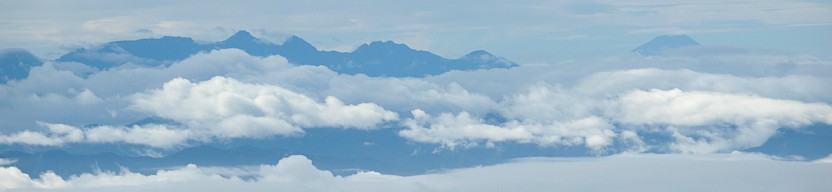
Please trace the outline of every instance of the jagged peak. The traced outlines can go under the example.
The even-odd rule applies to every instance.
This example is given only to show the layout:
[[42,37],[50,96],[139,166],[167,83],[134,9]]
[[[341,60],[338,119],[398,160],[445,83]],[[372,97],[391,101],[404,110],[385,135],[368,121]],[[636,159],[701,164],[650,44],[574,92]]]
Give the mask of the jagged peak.
[[404,44],[400,44],[390,40],[386,40],[388,41],[375,41],[368,43],[363,44],[356,49],[355,52],[371,51],[378,50],[413,50],[408,46]]

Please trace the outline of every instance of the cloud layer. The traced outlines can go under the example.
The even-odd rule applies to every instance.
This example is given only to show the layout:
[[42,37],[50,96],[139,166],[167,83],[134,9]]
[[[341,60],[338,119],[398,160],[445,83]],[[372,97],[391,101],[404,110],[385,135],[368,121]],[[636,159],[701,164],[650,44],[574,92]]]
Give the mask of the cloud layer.
[[362,103],[354,105],[347,105],[335,97],[326,97],[323,103],[308,97],[277,86],[269,85],[247,84],[236,80],[222,77],[215,77],[202,82],[193,83],[186,79],[176,78],[164,84],[162,89],[155,89],[133,95],[131,109],[157,116],[171,119],[184,125],[158,124],[123,126],[98,125],[87,128],[80,128],[62,124],[39,123],[39,125],[48,128],[48,132],[34,132],[28,130],[9,135],[0,135],[0,143],[10,144],[19,143],[34,145],[59,145],[78,142],[105,143],[121,142],[167,148],[185,144],[189,140],[209,141],[213,139],[252,138],[260,138],[283,135],[288,136],[303,134],[303,128],[342,128],[375,129],[383,122],[398,120],[398,115],[372,103]]
[[[428,78],[395,78],[337,74],[323,67],[291,65],[280,56],[254,57],[234,48],[198,54],[165,67],[151,68],[130,65],[85,75],[70,63],[50,63],[33,69],[29,78],[0,86],[0,111],[4,133],[0,134],[0,143],[18,143],[38,145],[61,145],[69,143],[127,143],[159,148],[178,148],[192,142],[209,142],[226,139],[300,135],[307,128],[334,128],[375,129],[381,127],[401,127],[399,135],[412,141],[438,144],[446,148],[483,146],[488,147],[500,142],[531,143],[543,146],[582,146],[595,151],[653,151],[699,153],[726,152],[759,146],[782,129],[796,129],[813,124],[829,124],[831,95],[822,88],[832,86],[827,71],[832,71],[830,63],[822,60],[784,55],[741,52],[716,54],[691,51],[658,58],[612,56],[606,58],[547,65],[527,65],[514,68],[460,72],[456,71]],[[128,125],[146,117],[157,117],[173,120],[179,124]],[[663,135],[672,139],[661,143],[644,143],[645,135]],[[730,68],[716,69],[709,65],[755,66],[755,72]],[[790,66],[779,72],[784,63]]]
[[[42,190],[47,189],[62,191],[110,190],[131,191],[179,191],[184,190],[219,191],[236,190],[257,191],[269,189],[280,189],[286,191],[481,191],[495,190],[502,191],[510,190],[531,191],[540,189],[573,191],[589,189],[595,191],[711,191],[715,190],[748,191],[828,191],[832,188],[826,181],[832,174],[832,165],[825,163],[793,162],[776,161],[760,155],[736,153],[715,155],[678,155],[633,154],[596,158],[533,158],[492,166],[452,170],[436,173],[403,177],[372,172],[362,172],[345,176],[335,176],[330,172],[316,168],[310,160],[303,156],[289,156],[272,165],[242,168],[226,167],[202,167],[192,164],[179,168],[159,171],[152,175],[144,175],[124,170],[118,173],[104,172],[62,178],[50,172],[43,173],[35,180],[15,167],[0,167],[0,189]],[[740,178],[743,182],[734,182]]]

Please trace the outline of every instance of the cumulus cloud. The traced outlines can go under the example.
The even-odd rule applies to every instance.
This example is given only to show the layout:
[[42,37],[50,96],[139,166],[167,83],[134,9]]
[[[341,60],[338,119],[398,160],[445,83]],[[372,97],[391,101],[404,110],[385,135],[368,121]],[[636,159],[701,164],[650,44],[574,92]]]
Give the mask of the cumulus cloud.
[[823,163],[832,164],[832,155],[830,155],[824,158],[813,161],[814,162],[819,163]]
[[302,133],[304,128],[334,127],[341,128],[374,129],[381,123],[398,120],[398,114],[371,103],[364,103],[349,105],[334,97],[328,97],[322,102],[274,85],[247,84],[226,77],[217,77],[198,83],[193,83],[186,79],[176,78],[164,84],[163,88],[151,90],[133,95],[132,109],[171,119],[183,123],[184,127],[157,124],[125,126],[110,126],[104,125],[87,128],[79,128],[63,124],[38,123],[43,127],[47,127],[49,131],[41,132],[27,130],[8,135],[0,135],[0,143],[20,143],[36,145],[58,145],[81,142],[100,143],[120,142],[167,148],[185,144],[189,140],[209,140],[215,138],[259,138],[280,135],[294,135]]
[[[796,129],[816,123],[832,124],[832,107],[825,103],[766,98],[749,94],[735,94],[705,91],[683,91],[679,89],[656,89],[642,90],[637,87],[629,89],[611,88],[609,93],[600,93],[584,84],[569,89],[539,83],[528,88],[526,92],[507,97],[500,102],[499,114],[508,119],[504,122],[487,122],[483,118],[464,112],[456,113],[441,113],[436,117],[419,110],[412,111],[413,118],[406,119],[403,123],[407,129],[400,131],[400,135],[414,141],[440,144],[452,148],[457,145],[472,146],[483,143],[490,147],[495,142],[535,143],[545,146],[582,144],[591,149],[597,150],[619,141],[631,144],[630,146],[615,146],[619,149],[641,151],[648,147],[661,151],[692,153],[728,152],[760,146],[781,129]],[[640,133],[667,135],[672,140],[655,146],[645,146]],[[653,69],[635,72],[654,73]],[[605,83],[596,83],[603,87]]]
[[209,127],[222,130],[233,131],[243,131],[238,133],[228,132],[229,135],[287,134],[300,131],[299,127],[309,128],[316,127],[330,127],[372,129],[382,122],[397,120],[398,115],[372,103],[362,103],[354,105],[348,105],[334,97],[328,97],[321,103],[313,99],[278,86],[272,85],[251,84],[243,83],[233,79],[222,77],[215,77],[209,80],[197,83],[193,83],[185,79],[178,78],[165,83],[162,89],[153,90],[135,95],[135,101],[131,108],[193,125],[192,127]]
[[[573,191],[591,189],[595,191],[706,191],[719,190],[746,191],[772,190],[777,191],[827,191],[831,189],[825,180],[832,175],[832,165],[816,163],[776,161],[761,155],[734,153],[714,155],[673,155],[629,154],[598,158],[532,158],[491,166],[459,169],[429,174],[406,176],[387,175],[374,172],[362,172],[345,176],[335,176],[330,172],[316,168],[310,160],[303,156],[289,156],[272,165],[262,165],[253,169],[202,167],[193,164],[170,170],[162,170],[152,175],[145,175],[124,170],[117,173],[109,172],[89,173],[63,178],[50,172],[42,173],[38,179],[33,179],[15,167],[0,167],[0,189],[13,190],[36,190],[51,189],[61,191],[109,190],[126,191],[177,191],[186,190],[217,191],[240,190],[255,191],[271,189],[290,191],[458,191],[519,190],[523,191],[541,189]],[[739,177],[745,181],[741,183],[733,182]],[[607,181],[602,185],[598,185],[598,180]],[[653,183],[647,186],[638,183]]]
[[[669,151],[688,152],[707,152],[728,151],[759,146],[780,129],[787,128],[798,128],[816,123],[828,124],[826,108],[832,97],[825,87],[832,87],[827,71],[831,68],[828,62],[798,57],[791,59],[787,56],[758,57],[753,54],[706,56],[700,59],[694,56],[658,58],[609,58],[602,60],[568,62],[559,64],[522,66],[514,69],[466,72],[450,72],[427,80],[438,83],[455,82],[474,93],[482,93],[492,98],[499,98],[497,112],[509,120],[547,124],[572,121],[593,117],[599,117],[610,124],[615,125],[614,132],[622,130],[635,132],[637,136],[644,132],[665,134],[678,142]],[[710,99],[675,101],[678,105],[702,106],[685,111],[691,114],[719,114],[725,118],[714,118],[696,125],[656,124],[645,121],[628,123],[622,121],[621,107],[631,104],[637,98],[656,101],[655,106],[671,105],[671,103],[635,93],[678,92],[682,95],[705,95]],[[642,106],[635,106],[626,111],[627,115],[649,119],[662,117],[643,117]],[[715,65],[751,68],[761,71],[751,73],[729,67],[720,69]],[[714,105],[731,106],[735,108],[727,111],[711,111]],[[676,113],[671,115],[677,118],[688,118],[688,114]],[[790,65],[788,70],[776,70],[778,65]],[[708,73],[702,71],[716,71],[719,73]]]
[[[171,146],[181,142],[182,137],[200,140],[215,138],[266,137],[274,135],[294,135],[302,133],[302,128],[329,127],[372,129],[383,123],[397,120],[398,112],[406,112],[418,107],[429,112],[464,111],[482,115],[495,108],[496,104],[491,98],[471,92],[453,82],[444,85],[413,78],[379,78],[360,75],[340,75],[324,67],[290,65],[281,56],[255,57],[236,49],[226,49],[197,54],[167,67],[149,68],[138,66],[127,66],[94,73],[84,77],[60,68],[64,63],[48,63],[32,70],[30,78],[0,86],[0,113],[7,143],[24,143],[42,145],[57,145],[77,142],[59,138],[61,135],[33,122],[47,122],[76,127],[92,124],[103,124],[108,126],[88,130],[90,134],[110,133],[121,139],[122,134],[140,134],[135,129],[122,125],[150,116],[158,116],[182,122],[184,127],[166,126],[157,133],[175,132],[176,139],[153,146]],[[23,142],[22,137],[36,137],[39,139]],[[178,130],[194,127],[196,130]],[[86,142],[100,142],[95,140],[82,140]],[[42,114],[47,110],[53,113]]]
[[614,126],[597,117],[589,117],[568,122],[548,124],[540,124],[517,121],[511,121],[497,125],[488,124],[481,118],[473,117],[465,111],[455,115],[444,112],[437,117],[432,117],[417,109],[412,112],[414,118],[405,120],[404,124],[407,128],[399,133],[402,137],[421,142],[438,143],[450,148],[454,148],[458,145],[467,146],[477,145],[478,141],[485,141],[486,146],[493,146],[495,142],[501,142],[510,141],[522,143],[534,143],[545,146],[550,146],[555,144],[568,145],[582,144],[590,148],[597,150],[612,143],[612,139],[618,135],[612,130]]
[[0,158],[0,166],[12,165],[13,164],[17,162],[17,160],[15,159],[4,158]]
[[633,91],[620,97],[606,113],[617,122],[625,125],[668,126],[677,141],[671,148],[683,152],[708,152],[727,151],[751,147],[760,146],[781,128],[797,128],[815,123],[832,124],[832,107],[823,103],[806,103],[795,101],[764,98],[751,95],[738,95],[708,92],[685,92],[678,89],[666,90],[658,90],[654,89],[647,91]]
[[469,113],[484,114],[498,108],[497,104],[492,98],[480,93],[471,92],[457,83],[453,82],[445,83],[433,83],[422,79],[408,78],[369,77],[362,75],[353,76],[351,75],[340,75],[329,82],[329,88],[324,92],[341,98],[355,102],[371,102],[405,113],[417,108],[431,113],[468,111]]
[[39,125],[49,130],[41,132],[28,130],[6,135],[0,135],[0,143],[7,144],[20,144],[50,146],[58,146],[71,143],[114,143],[119,142],[124,143],[144,145],[153,147],[168,148],[184,144],[193,135],[190,130],[157,124],[122,126],[115,126],[99,125],[86,128],[80,128],[64,124],[57,124],[38,122]]
[[[545,65],[527,65],[509,69],[451,72],[428,78],[396,78],[338,74],[324,67],[291,65],[281,56],[255,57],[234,48],[198,54],[165,67],[152,68],[129,66],[97,72],[84,77],[50,63],[33,69],[29,78],[0,86],[0,125],[4,126],[3,142],[48,145],[82,142],[148,144],[137,139],[155,134],[168,139],[153,147],[174,147],[193,141],[234,138],[253,138],[301,134],[304,128],[323,127],[369,129],[398,124],[404,128],[399,134],[414,141],[454,146],[492,145],[496,142],[536,143],[544,146],[578,145],[600,150],[621,141],[637,143],[633,147],[643,150],[642,132],[663,134],[676,140],[669,151],[700,152],[728,151],[758,146],[780,128],[797,128],[814,123],[826,123],[825,119],[802,116],[823,114],[822,110],[809,109],[801,106],[828,106],[832,96],[822,88],[832,86],[826,71],[832,70],[828,62],[799,56],[738,53],[724,54],[702,53],[691,50],[660,58],[618,56]],[[636,102],[635,98],[674,90],[678,89],[682,95],[706,95],[710,98],[727,98],[761,100],[756,107],[726,112],[744,120],[713,118],[700,124],[654,123],[633,120],[633,116],[643,115],[634,108],[622,109]],[[181,122],[181,126],[140,127],[122,126],[149,116],[157,116]],[[40,121],[69,126],[82,131],[83,139],[69,138],[66,132],[56,132],[34,122]],[[408,114],[416,108],[425,113],[424,118],[410,118],[400,121],[397,113]],[[799,113],[790,114],[778,106],[784,103],[794,103]],[[716,68],[727,64],[759,70],[751,73],[733,68]],[[691,101],[690,105],[717,105],[706,99]],[[80,128],[88,124],[105,124],[99,128]],[[762,129],[754,134],[746,134],[747,128]],[[493,115],[506,121],[492,122]],[[650,105],[672,104],[656,101]],[[577,122],[595,122],[587,126]]]

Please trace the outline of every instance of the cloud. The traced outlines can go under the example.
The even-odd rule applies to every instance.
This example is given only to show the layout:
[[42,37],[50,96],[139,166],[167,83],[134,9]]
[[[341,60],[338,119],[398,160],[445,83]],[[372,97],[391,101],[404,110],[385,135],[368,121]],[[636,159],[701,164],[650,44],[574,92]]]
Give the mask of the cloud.
[[[459,169],[429,174],[402,177],[371,172],[362,172],[345,176],[335,176],[330,172],[316,168],[310,160],[303,156],[289,156],[272,165],[263,165],[250,169],[211,167],[202,167],[192,164],[184,167],[160,171],[152,175],[145,175],[124,170],[117,173],[108,172],[90,173],[63,178],[48,172],[41,174],[40,179],[33,179],[15,167],[0,167],[0,189],[38,190],[49,189],[64,191],[106,190],[129,191],[179,191],[187,189],[205,191],[216,191],[239,190],[256,191],[276,188],[287,191],[444,191],[530,190],[543,189],[570,191],[590,189],[594,191],[707,191],[718,190],[751,191],[767,190],[782,191],[826,191],[831,189],[825,179],[832,175],[832,165],[803,162],[788,162],[773,160],[761,155],[736,153],[714,155],[681,155],[629,154],[598,158],[532,158],[491,166]],[[740,177],[745,182],[739,183],[733,182]],[[599,186],[597,180],[602,180],[607,182]]]
[[11,165],[17,162],[17,160],[15,159],[4,158],[0,158],[0,166],[4,166]]
[[215,77],[209,80],[197,83],[192,83],[185,79],[178,78],[165,83],[162,89],[153,90],[143,93],[137,94],[131,108],[140,111],[186,123],[195,127],[209,127],[221,130],[234,131],[241,129],[253,129],[237,133],[227,132],[231,137],[239,134],[252,136],[262,134],[289,134],[300,131],[299,127],[307,128],[322,127],[356,128],[363,129],[375,129],[381,122],[398,120],[398,115],[372,103],[362,103],[354,105],[347,105],[337,98],[333,97],[326,97],[323,104],[313,99],[278,86],[243,83],[233,79],[222,77]]
[[113,126],[101,125],[84,128],[80,128],[64,124],[57,124],[37,122],[40,126],[48,128],[48,131],[41,132],[28,130],[6,135],[0,135],[0,143],[7,144],[21,144],[47,146],[59,146],[71,143],[113,143],[117,142],[143,145],[162,148],[168,148],[183,145],[190,137],[195,135],[189,130],[181,128],[175,128],[168,125],[151,124],[141,126],[137,125],[129,126]]
[[39,125],[47,127],[50,131],[46,133],[39,132],[35,132],[27,130],[10,135],[0,135],[0,143],[9,144],[21,143],[35,145],[61,145],[67,142],[78,142],[84,140],[84,133],[80,130],[71,126],[60,124],[49,124],[38,122]]
[[557,144],[564,145],[584,145],[592,149],[597,150],[610,144],[617,135],[613,130],[613,126],[604,120],[597,117],[590,117],[567,122],[560,122],[549,124],[530,123],[521,121],[511,121],[497,125],[488,124],[481,118],[473,117],[465,111],[456,115],[444,113],[435,118],[428,115],[423,111],[417,109],[412,112],[414,118],[405,120],[403,124],[408,128],[398,134],[413,141],[433,143],[438,143],[452,149],[458,145],[470,147],[477,145],[479,141],[485,141],[486,146],[493,146],[495,142],[503,142],[534,143],[544,146],[549,146]]
[[747,77],[725,74],[719,74],[700,72],[688,69],[638,68],[640,69],[629,69],[600,72],[588,75],[575,84],[573,90],[589,95],[594,94],[608,96],[623,93],[635,89],[679,89],[693,91],[705,91],[744,95],[752,94],[764,97],[812,102],[832,102],[832,94],[817,88],[832,86],[832,78],[825,75],[769,75],[757,77]]
[[[679,89],[640,89],[641,84],[630,82],[627,77],[613,78],[621,81],[607,80],[609,76],[616,76],[620,74],[634,74],[633,78],[645,77],[666,72],[698,76],[709,81],[716,79],[738,82],[752,84],[746,79],[726,76],[698,74],[687,71],[666,71],[650,69],[597,74],[569,89],[541,83],[529,87],[527,91],[506,97],[499,102],[498,114],[508,119],[503,122],[489,122],[485,119],[463,112],[457,114],[441,113],[436,117],[419,110],[412,111],[413,118],[406,119],[403,123],[407,128],[398,134],[413,141],[439,144],[452,148],[458,145],[470,147],[482,143],[490,147],[496,142],[536,143],[543,146],[580,144],[594,150],[602,149],[617,142],[615,149],[640,151],[648,147],[661,151],[691,153],[727,152],[760,146],[781,129],[795,129],[814,124],[832,124],[832,107],[824,103],[769,98],[748,94],[701,91],[683,91]],[[664,135],[672,140],[645,146],[641,134]],[[666,81],[668,85],[680,84],[684,87],[704,88],[698,86],[691,86],[685,81]],[[640,80],[649,85],[653,77]],[[776,83],[781,80],[762,79]],[[603,88],[597,89],[588,85],[595,85]],[[711,90],[714,86],[702,86]]]
[[334,127],[339,128],[377,129],[381,123],[398,120],[398,114],[371,103],[362,103],[354,105],[348,105],[334,97],[327,97],[322,103],[308,97],[274,85],[247,84],[226,77],[217,77],[196,84],[181,78],[174,79],[164,84],[163,88],[151,90],[133,95],[133,103],[129,108],[156,116],[168,118],[185,124],[184,128],[159,124],[124,126],[113,126],[101,125],[83,129],[63,124],[38,123],[48,128],[48,132],[37,132],[27,130],[9,135],[0,135],[0,143],[10,144],[19,143],[35,145],[60,145],[79,142],[104,143],[120,142],[166,148],[184,145],[188,140],[207,141],[216,138],[224,139],[235,138],[260,138],[281,135],[296,135],[302,133],[304,128]]
[[625,125],[650,126],[666,126],[676,139],[677,143],[670,145],[672,149],[683,152],[703,153],[720,151],[725,152],[732,150],[760,146],[776,133],[778,129],[789,128],[798,128],[816,123],[832,124],[832,107],[822,103],[806,103],[795,101],[771,99],[748,95],[737,95],[708,92],[685,92],[677,89],[667,90],[658,90],[654,89],[647,91],[634,91],[620,97],[618,102],[613,104],[613,110],[609,110],[607,114],[617,122]]
[[469,113],[484,114],[494,110],[498,107],[497,103],[491,98],[485,95],[469,91],[465,88],[454,82],[446,83],[433,83],[423,79],[411,78],[402,78],[370,77],[362,75],[353,76],[349,75],[339,75],[329,81],[329,89],[325,90],[324,93],[333,95],[348,101],[357,102],[373,102],[399,112],[406,113],[417,108],[431,113],[468,111]]
[[[716,54],[700,50],[683,51],[667,57],[651,58],[628,56],[615,56],[554,64],[528,65],[507,69],[451,72],[428,78],[396,78],[338,74],[324,67],[291,65],[281,56],[255,57],[234,48],[197,54],[166,67],[152,68],[129,66],[93,73],[83,78],[61,67],[65,63],[50,63],[33,69],[29,78],[0,86],[0,123],[6,132],[2,137],[5,143],[27,143],[37,145],[58,145],[81,142],[109,143],[122,142],[168,148],[185,145],[191,142],[210,142],[216,139],[259,138],[281,135],[299,135],[305,128],[326,127],[368,129],[399,124],[404,128],[399,135],[414,141],[452,146],[490,146],[496,142],[534,143],[544,146],[583,146],[593,149],[622,149],[640,151],[649,148],[680,152],[708,152],[737,150],[759,145],[780,128],[794,128],[826,121],[816,118],[797,122],[800,117],[781,112],[776,107],[760,108],[760,106],[779,106],[782,102],[805,106],[828,105],[832,97],[823,87],[832,86],[826,71],[832,70],[828,62],[809,57],[744,50]],[[694,125],[662,124],[628,121],[622,118],[640,114],[631,110],[624,114],[622,107],[637,98],[634,93],[656,94],[677,89],[684,95],[699,94],[715,98],[737,98],[767,101],[748,111],[732,111],[730,115],[745,118],[745,122],[717,119]],[[136,127],[124,125],[149,116],[156,116],[182,122],[182,126]],[[62,133],[51,131],[37,121],[70,126],[84,133],[82,140],[70,140]],[[644,133],[659,134],[672,138],[673,143],[653,143],[647,147],[641,140]],[[425,112],[425,118],[406,118],[400,122],[397,113],[410,114],[415,109]],[[154,134],[168,139],[153,144],[139,139]],[[747,135],[742,128],[762,128],[761,134]],[[767,116],[754,116],[758,108],[772,113]],[[728,65],[759,70],[755,72],[729,67],[714,67]],[[81,128],[89,124],[104,124],[99,129]],[[629,142],[633,146],[620,146],[620,142]],[[806,115],[822,112],[802,111]],[[580,122],[594,122],[582,126]],[[653,105],[662,106],[661,100]]]
[[830,156],[813,161],[813,162],[817,163],[821,163],[832,164],[832,155],[828,155]]

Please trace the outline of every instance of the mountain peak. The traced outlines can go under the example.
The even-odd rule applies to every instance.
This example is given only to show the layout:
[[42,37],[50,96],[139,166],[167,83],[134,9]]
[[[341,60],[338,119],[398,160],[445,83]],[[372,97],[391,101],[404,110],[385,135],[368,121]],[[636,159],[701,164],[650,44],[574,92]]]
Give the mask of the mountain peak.
[[413,50],[408,46],[404,44],[400,44],[393,41],[387,40],[389,41],[374,41],[370,43],[367,43],[363,44],[356,49],[355,52],[367,52],[388,51],[406,51]]
[[35,66],[40,66],[43,62],[36,56],[28,51],[24,49],[14,48],[4,49],[0,50],[0,84],[7,82],[9,80],[17,80],[22,79],[28,77],[28,73],[31,68]]
[[484,50],[478,50],[470,52],[457,60],[466,61],[479,64],[475,67],[480,68],[508,68],[512,67],[517,66],[517,64],[505,58],[496,56]]
[[34,56],[32,53],[25,49],[19,48],[6,48],[4,49],[0,49],[0,55],[7,56],[7,55],[11,55],[20,54],[29,56],[34,57]]
[[644,44],[632,50],[632,52],[642,55],[648,56],[652,56],[663,55],[666,50],[690,46],[697,46],[701,44],[686,35],[662,35],[656,37]]
[[247,31],[243,30],[240,30],[234,34],[224,41],[227,42],[232,42],[251,41],[257,39],[252,34]]
[[315,51],[318,49],[316,48],[308,42],[301,38],[295,35],[293,35],[287,39],[281,46],[285,49],[302,50],[311,51],[309,50]]
[[484,50],[477,50],[469,53],[462,57],[465,58],[477,57],[486,56],[492,56],[494,55]]

